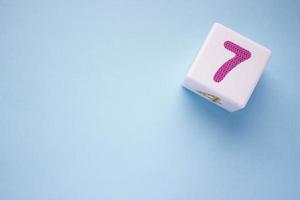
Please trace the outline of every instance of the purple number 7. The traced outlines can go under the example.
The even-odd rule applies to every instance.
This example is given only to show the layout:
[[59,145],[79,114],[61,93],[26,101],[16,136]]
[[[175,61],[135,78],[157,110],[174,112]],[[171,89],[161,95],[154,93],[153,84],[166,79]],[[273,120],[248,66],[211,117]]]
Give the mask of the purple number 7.
[[235,54],[235,56],[229,60],[227,61],[220,67],[216,73],[215,73],[213,78],[215,82],[221,82],[230,71],[238,65],[251,57],[251,52],[234,43],[230,41],[225,41],[224,43],[224,47]]

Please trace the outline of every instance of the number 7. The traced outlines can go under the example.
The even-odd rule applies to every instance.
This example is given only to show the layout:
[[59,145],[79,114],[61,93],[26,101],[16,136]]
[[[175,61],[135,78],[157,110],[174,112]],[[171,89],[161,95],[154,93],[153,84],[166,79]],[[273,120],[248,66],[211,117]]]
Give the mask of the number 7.
[[214,75],[213,79],[214,79],[215,82],[221,82],[230,71],[238,65],[251,57],[251,52],[234,43],[230,41],[225,41],[224,43],[224,47],[228,50],[236,54],[235,55],[235,56],[229,60],[224,63],[218,70]]

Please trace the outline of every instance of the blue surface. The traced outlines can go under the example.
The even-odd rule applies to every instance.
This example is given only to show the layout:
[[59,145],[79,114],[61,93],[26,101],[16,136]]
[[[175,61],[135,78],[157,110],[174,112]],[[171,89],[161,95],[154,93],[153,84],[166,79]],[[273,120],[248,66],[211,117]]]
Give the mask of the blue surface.
[[[255,199],[300,200],[300,102],[299,65],[300,1],[284,1],[258,0],[241,2],[237,1],[138,1],[37,1],[0,0],[0,200],[7,200],[80,200],[84,199],[123,200],[186,199],[193,200],[251,200]],[[180,84],[214,21],[220,22],[273,50],[272,58],[247,107],[242,111],[230,113],[183,89]]]

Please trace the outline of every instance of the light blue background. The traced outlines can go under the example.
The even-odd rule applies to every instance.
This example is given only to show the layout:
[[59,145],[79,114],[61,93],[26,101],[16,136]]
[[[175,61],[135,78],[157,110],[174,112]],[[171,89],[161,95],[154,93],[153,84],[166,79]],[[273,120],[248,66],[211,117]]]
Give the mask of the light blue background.
[[[183,200],[242,200],[258,199],[275,200],[300,200],[300,94],[300,55],[299,39],[300,31],[300,1],[275,1],[267,0],[243,1],[177,1],[132,0],[128,1],[62,1],[56,0],[42,1],[0,0],[0,200],[100,200]],[[244,110],[234,113],[229,113],[182,88],[181,83],[190,65],[212,25],[216,20],[273,50],[271,60],[248,105]]]

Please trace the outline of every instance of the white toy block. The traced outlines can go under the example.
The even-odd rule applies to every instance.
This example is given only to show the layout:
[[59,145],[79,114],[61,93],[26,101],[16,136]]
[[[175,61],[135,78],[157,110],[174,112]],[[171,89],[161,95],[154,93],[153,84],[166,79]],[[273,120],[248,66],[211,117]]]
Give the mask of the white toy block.
[[212,28],[209,34],[190,69],[184,81],[183,86],[196,93],[206,98],[214,103],[231,112],[241,109],[245,107],[260,77],[271,54],[270,50],[220,24],[215,23]]

